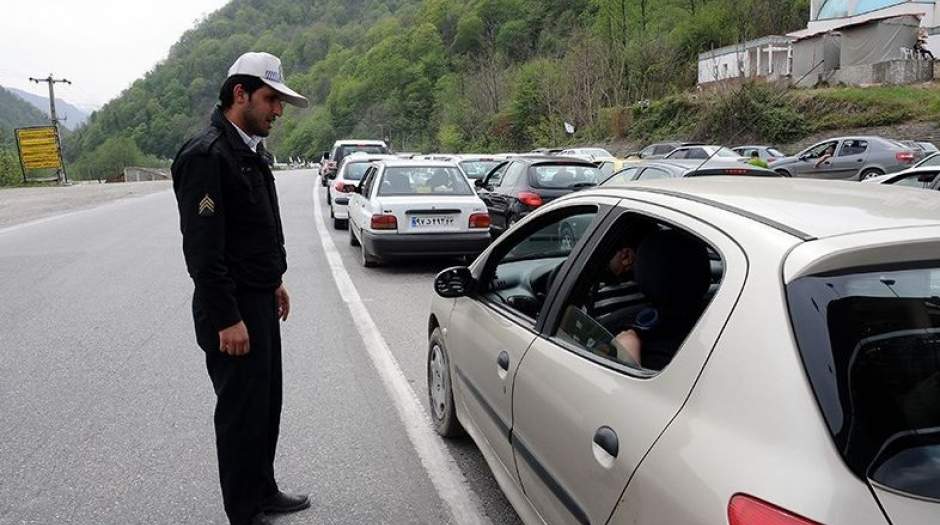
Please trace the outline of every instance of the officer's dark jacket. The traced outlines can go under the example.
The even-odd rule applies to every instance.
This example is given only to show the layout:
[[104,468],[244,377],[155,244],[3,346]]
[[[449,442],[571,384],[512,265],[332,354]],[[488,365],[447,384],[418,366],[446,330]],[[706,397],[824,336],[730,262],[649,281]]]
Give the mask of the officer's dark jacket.
[[182,146],[171,167],[174,188],[178,204],[186,265],[195,285],[194,299],[218,331],[242,320],[235,300],[238,293],[250,291],[273,291],[279,286],[286,267],[283,233],[273,176],[265,159],[249,149],[235,128],[217,107],[212,116],[210,126]]

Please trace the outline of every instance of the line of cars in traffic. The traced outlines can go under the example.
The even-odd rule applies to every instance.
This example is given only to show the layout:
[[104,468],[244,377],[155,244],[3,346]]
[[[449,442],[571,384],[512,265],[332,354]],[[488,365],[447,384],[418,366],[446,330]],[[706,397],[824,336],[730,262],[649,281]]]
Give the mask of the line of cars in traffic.
[[[865,184],[813,180],[741,162],[755,154],[772,165],[786,157],[772,148],[748,145],[724,155],[722,147],[685,144],[658,158],[625,161],[605,174],[608,157],[544,151],[521,155],[396,157],[387,151],[348,154],[337,170],[329,197],[336,227],[346,227],[364,266],[411,253],[461,255],[473,261],[438,273],[427,323],[427,396],[433,428],[446,439],[469,435],[478,446],[504,493],[525,523],[797,525],[828,524],[914,525],[940,522],[940,236],[940,193],[912,188],[939,188],[940,153],[929,154],[910,169],[865,178]],[[836,142],[835,156],[866,144],[873,154],[882,143],[853,137]]]

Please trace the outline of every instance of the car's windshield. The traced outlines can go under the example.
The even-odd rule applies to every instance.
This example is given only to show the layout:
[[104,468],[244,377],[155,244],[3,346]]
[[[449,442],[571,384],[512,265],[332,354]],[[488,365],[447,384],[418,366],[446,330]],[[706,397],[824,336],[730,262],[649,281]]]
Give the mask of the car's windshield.
[[379,190],[378,195],[382,196],[405,195],[473,195],[474,193],[463,173],[455,167],[390,167],[385,170]]
[[371,164],[368,162],[355,162],[353,163],[348,163],[343,171],[342,176],[344,180],[356,181],[360,180]]
[[[890,443],[911,433],[924,432],[940,428],[940,267],[929,263],[919,267],[873,269],[836,275],[812,276],[799,279],[788,286],[790,312],[801,355],[818,402],[838,450],[850,468],[861,478],[876,476],[876,480],[898,490],[928,497],[935,496],[940,483],[940,439],[913,453],[894,461],[879,452]],[[870,472],[874,461],[880,457],[878,472]],[[932,493],[923,490],[932,485]]]
[[739,158],[741,155],[725,147],[720,147],[717,151],[714,156],[716,157],[733,158]]
[[530,171],[530,184],[537,188],[573,188],[598,184],[602,178],[600,170],[594,166],[549,164],[551,165],[540,165],[533,167]]
[[479,179],[483,177],[502,161],[495,160],[489,161],[473,160],[475,161],[466,161],[460,162],[460,165],[469,179]]
[[774,148],[768,148],[767,151],[768,154],[775,157],[785,157],[785,154],[778,150]]

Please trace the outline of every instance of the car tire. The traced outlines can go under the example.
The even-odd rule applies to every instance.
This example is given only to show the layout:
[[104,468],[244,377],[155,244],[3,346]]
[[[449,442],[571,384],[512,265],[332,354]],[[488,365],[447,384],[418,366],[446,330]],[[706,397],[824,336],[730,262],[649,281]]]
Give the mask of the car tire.
[[360,246],[360,242],[358,240],[355,235],[354,228],[351,226],[348,227],[349,233],[349,245],[355,247]]
[[454,400],[449,359],[440,327],[434,329],[429,338],[427,365],[428,400],[431,408],[430,413],[432,424],[436,432],[445,438],[455,438],[465,435],[465,431],[457,417]]
[[334,217],[333,218],[333,225],[334,229],[339,230],[341,230],[346,229],[347,225],[347,221],[345,219],[341,219]]
[[791,173],[786,170],[782,169],[779,169],[774,171],[783,177],[792,177]]
[[863,181],[869,178],[885,175],[883,171],[877,168],[869,168],[862,171],[859,175],[858,181]]

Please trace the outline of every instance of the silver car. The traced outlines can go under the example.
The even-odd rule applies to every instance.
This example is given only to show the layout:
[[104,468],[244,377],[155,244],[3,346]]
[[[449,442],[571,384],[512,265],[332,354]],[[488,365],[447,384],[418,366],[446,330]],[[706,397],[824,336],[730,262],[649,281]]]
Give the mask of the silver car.
[[920,154],[899,142],[881,137],[871,136],[834,138],[816,144],[791,157],[780,159],[770,164],[770,168],[785,176],[836,179],[861,180],[907,169],[920,159]]
[[787,156],[779,150],[772,146],[752,145],[746,145],[733,148],[733,151],[742,157],[749,159],[756,157],[768,163],[774,162]]
[[[627,187],[585,190],[553,202],[528,216],[489,247],[470,267],[451,268],[438,275],[428,323],[428,383],[432,422],[442,436],[471,435],[503,490],[525,523],[700,524],[762,524],[899,525],[940,523],[940,262],[940,193],[786,178],[703,177],[652,181]],[[571,224],[581,220],[590,225],[571,238]]]

